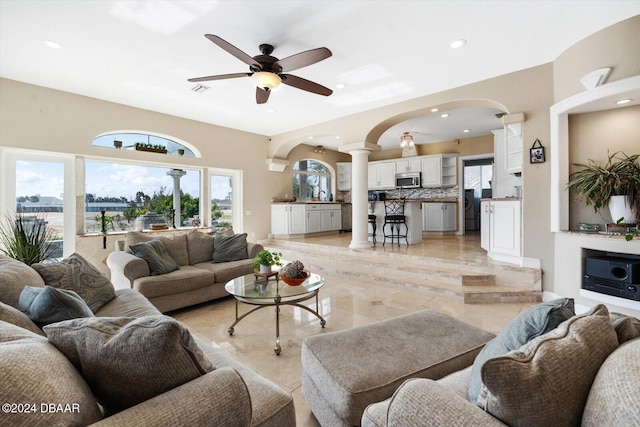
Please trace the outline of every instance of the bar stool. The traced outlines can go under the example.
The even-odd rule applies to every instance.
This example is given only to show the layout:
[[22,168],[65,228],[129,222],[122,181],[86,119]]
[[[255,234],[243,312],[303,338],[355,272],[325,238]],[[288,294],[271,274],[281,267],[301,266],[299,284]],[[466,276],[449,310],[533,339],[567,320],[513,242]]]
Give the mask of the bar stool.
[[[383,228],[383,236],[384,234],[383,247],[386,242],[387,237],[391,238],[391,244],[393,245],[394,238],[397,239],[398,245],[400,245],[400,238],[405,238],[408,246],[408,227],[406,221],[406,217],[404,213],[405,198],[399,199],[389,199],[385,200],[385,214]],[[400,228],[403,224],[405,228],[405,233],[400,235]],[[391,234],[387,234],[386,229],[387,224],[391,229]]]
[[376,242],[376,234],[377,226],[376,219],[377,221],[377,216],[372,214],[368,214],[368,224],[372,224],[372,237],[373,243],[375,246]]

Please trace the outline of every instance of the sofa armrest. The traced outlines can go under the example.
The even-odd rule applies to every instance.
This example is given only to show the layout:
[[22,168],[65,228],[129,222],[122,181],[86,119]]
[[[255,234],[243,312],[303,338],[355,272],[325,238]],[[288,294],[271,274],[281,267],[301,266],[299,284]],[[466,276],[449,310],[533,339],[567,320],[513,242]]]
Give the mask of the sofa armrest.
[[247,247],[248,259],[252,259],[256,257],[260,251],[264,249],[262,245],[257,243],[247,242]]
[[121,251],[114,251],[109,254],[107,258],[107,264],[110,270],[111,276],[111,281],[116,289],[129,289],[133,288],[133,283],[137,278],[151,275],[147,262],[141,258],[127,252]]
[[461,426],[506,426],[502,422],[446,387],[430,379],[409,379],[396,390],[391,399],[387,416],[387,426],[423,425],[448,427],[452,425]]
[[136,426],[143,427],[206,426],[247,426],[251,424],[252,412],[250,395],[243,379],[233,368],[224,367],[215,370],[205,375],[91,425],[97,427]]

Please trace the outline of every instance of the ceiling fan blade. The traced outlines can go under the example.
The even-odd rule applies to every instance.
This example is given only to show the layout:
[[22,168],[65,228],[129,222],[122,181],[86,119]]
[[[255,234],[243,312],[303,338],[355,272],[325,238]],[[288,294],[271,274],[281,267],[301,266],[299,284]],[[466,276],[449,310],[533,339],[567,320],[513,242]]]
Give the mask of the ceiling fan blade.
[[332,52],[325,47],[321,47],[296,54],[277,61],[274,63],[274,67],[280,67],[282,72],[289,72],[321,61],[333,55]]
[[251,75],[251,73],[235,73],[231,74],[228,74],[209,76],[188,79],[189,82],[197,82],[217,80],[228,79],[242,77],[247,77]]
[[267,102],[271,91],[262,89],[263,88],[256,87],[256,100],[257,104],[263,104]]
[[205,34],[205,37],[229,53],[247,64],[253,68],[260,70],[262,70],[261,64],[259,63],[250,56],[236,47],[219,37],[214,35],[209,34]]
[[321,95],[328,96],[334,92],[332,90],[321,85],[317,83],[307,80],[303,78],[288,74],[283,74],[280,76],[282,79],[282,83],[299,89],[314,93]]

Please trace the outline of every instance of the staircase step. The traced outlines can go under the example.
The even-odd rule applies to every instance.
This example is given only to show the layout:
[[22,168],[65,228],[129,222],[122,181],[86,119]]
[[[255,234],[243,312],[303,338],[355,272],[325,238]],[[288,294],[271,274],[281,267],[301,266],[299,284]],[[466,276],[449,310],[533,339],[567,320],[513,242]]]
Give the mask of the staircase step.
[[[308,269],[327,275],[340,277],[365,284],[403,289],[410,289],[423,293],[451,298],[470,304],[504,302],[535,302],[541,300],[541,293],[539,277],[532,269],[519,269],[513,266],[504,266],[466,261],[410,255],[394,252],[387,252],[368,250],[353,250],[348,248],[289,240],[271,239],[259,242],[267,249],[282,252],[285,260],[301,260]],[[513,286],[505,286],[506,282],[510,282]]]

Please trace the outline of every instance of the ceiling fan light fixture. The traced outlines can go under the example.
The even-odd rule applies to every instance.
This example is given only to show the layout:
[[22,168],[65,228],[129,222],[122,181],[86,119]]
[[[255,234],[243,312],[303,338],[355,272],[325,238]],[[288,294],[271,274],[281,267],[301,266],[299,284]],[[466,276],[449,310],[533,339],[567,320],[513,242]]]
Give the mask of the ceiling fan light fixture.
[[402,148],[410,147],[414,147],[415,145],[413,138],[413,136],[408,132],[404,132],[402,136],[400,138],[401,141],[400,146]]
[[271,72],[261,71],[259,72],[254,72],[251,76],[256,86],[264,90],[272,90],[279,86],[281,82],[281,78],[276,74]]

